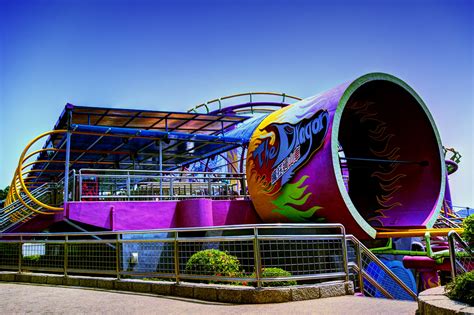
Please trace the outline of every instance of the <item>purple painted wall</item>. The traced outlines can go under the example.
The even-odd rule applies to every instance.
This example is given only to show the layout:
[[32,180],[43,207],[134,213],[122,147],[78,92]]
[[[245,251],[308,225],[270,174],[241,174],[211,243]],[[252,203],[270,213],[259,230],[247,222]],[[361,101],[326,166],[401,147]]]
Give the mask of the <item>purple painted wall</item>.
[[236,224],[252,224],[261,222],[250,200],[226,200],[193,199],[180,201],[130,201],[124,202],[118,201],[102,202],[71,202],[66,205],[66,218],[79,222],[115,231],[122,230],[138,230],[183,227],[197,227]]

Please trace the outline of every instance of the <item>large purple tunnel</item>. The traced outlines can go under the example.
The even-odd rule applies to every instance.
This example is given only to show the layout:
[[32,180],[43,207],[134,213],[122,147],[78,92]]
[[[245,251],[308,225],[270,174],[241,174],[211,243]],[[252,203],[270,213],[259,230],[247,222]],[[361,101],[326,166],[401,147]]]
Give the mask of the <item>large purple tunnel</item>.
[[252,135],[247,156],[247,179],[252,200],[259,215],[266,222],[342,222],[351,233],[361,238],[375,237],[378,230],[432,227],[441,208],[445,184],[445,168],[440,138],[430,113],[420,97],[406,83],[388,74],[372,73],[313,97],[304,100],[272,113],[262,121]]

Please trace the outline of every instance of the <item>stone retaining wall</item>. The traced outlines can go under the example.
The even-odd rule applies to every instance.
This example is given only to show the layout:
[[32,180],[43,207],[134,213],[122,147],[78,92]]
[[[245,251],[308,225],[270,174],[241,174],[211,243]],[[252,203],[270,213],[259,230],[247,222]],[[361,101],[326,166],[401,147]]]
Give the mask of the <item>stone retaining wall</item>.
[[442,287],[437,287],[429,289],[424,291],[419,294],[418,305],[418,309],[417,313],[420,315],[439,315],[462,314],[474,314],[474,307],[470,306],[467,304],[451,300],[444,293],[444,286]]
[[323,298],[354,294],[353,283],[340,281],[328,282],[312,285],[290,286],[284,287],[258,288],[242,286],[185,283],[175,284],[174,282],[156,281],[148,281],[129,279],[120,280],[109,278],[88,277],[80,276],[68,276],[49,274],[4,272],[0,272],[0,281],[13,282],[21,282],[56,285],[96,288],[108,290],[115,290],[181,297],[220,302],[245,304],[264,303],[275,303]]

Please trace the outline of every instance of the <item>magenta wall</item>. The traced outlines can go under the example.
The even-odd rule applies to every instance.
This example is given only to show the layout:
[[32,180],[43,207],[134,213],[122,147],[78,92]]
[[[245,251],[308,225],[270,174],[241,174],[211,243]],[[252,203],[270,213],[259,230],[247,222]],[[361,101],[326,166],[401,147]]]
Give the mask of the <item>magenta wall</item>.
[[75,221],[115,231],[122,230],[139,230],[184,227],[196,227],[238,224],[252,224],[261,222],[250,200],[226,200],[192,199],[180,201],[131,201],[121,202],[117,201],[105,202],[101,201],[95,202],[71,202],[67,204],[65,217]]

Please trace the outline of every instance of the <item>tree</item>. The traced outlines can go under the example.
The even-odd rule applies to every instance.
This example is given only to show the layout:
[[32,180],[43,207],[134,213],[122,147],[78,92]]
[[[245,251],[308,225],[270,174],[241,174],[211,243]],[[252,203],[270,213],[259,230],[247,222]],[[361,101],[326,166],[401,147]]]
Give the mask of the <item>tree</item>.
[[9,186],[7,186],[4,190],[0,189],[0,204],[3,204],[2,200],[3,201],[7,197],[9,189]]

